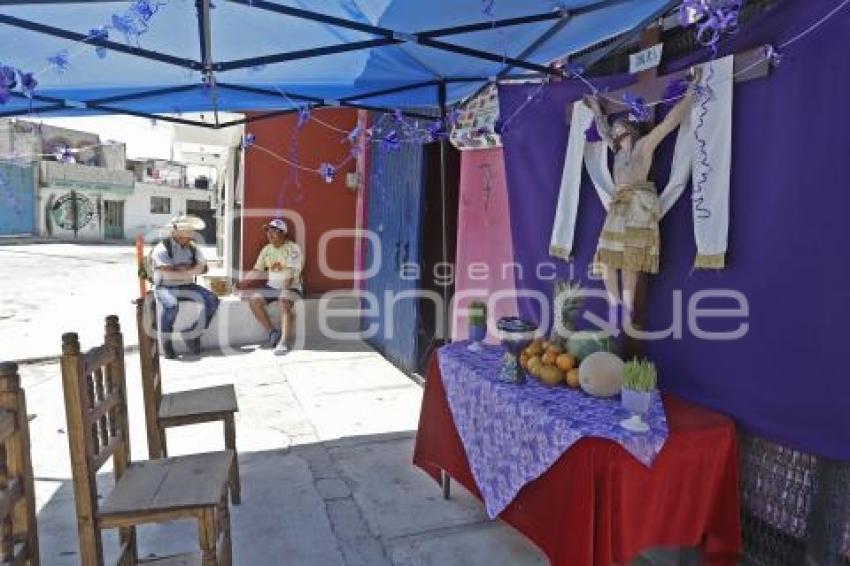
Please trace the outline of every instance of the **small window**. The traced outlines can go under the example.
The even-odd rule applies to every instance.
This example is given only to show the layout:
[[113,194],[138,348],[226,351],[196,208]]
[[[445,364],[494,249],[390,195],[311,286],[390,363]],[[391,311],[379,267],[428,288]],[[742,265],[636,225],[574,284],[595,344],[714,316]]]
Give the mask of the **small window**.
[[167,197],[159,197],[151,196],[151,214],[171,214],[171,199]]

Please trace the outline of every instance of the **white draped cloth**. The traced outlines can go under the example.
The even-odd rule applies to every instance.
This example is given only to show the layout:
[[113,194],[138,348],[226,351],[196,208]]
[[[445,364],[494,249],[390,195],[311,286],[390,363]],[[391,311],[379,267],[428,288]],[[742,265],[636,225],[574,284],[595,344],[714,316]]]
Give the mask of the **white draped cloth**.
[[[690,114],[685,115],[679,127],[669,181],[660,195],[661,213],[666,214],[681,196],[690,178],[692,182],[692,212],[697,253],[694,264],[696,268],[720,269],[724,267],[728,240],[734,56],[729,56],[703,65],[702,85],[709,95],[695,98]],[[615,189],[608,163],[608,146],[603,142],[587,142],[584,134],[594,119],[592,111],[578,101],[574,105],[556,213],[550,245],[550,255],[568,260],[572,257],[582,170],[585,168],[606,211]]]

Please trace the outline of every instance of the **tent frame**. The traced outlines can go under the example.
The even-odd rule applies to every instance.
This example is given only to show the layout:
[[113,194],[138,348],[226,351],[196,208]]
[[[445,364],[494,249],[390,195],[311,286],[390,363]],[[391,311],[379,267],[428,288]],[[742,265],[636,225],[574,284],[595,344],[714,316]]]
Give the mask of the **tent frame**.
[[[181,57],[96,37],[7,15],[0,14],[0,23],[43,34],[79,42],[149,60],[201,72],[203,79],[201,85],[185,85],[142,91],[106,98],[77,101],[34,95],[31,100],[44,105],[0,113],[0,117],[19,116],[34,112],[47,113],[71,109],[104,113],[122,114],[212,129],[218,129],[298,112],[303,107],[294,107],[262,113],[223,123],[218,118],[218,91],[226,89],[305,102],[308,108],[347,107],[386,113],[395,112],[392,108],[365,104],[360,101],[379,96],[424,88],[435,88],[440,105],[440,116],[446,116],[446,88],[449,83],[484,82],[485,86],[506,76],[511,69],[519,68],[537,75],[563,77],[564,70],[532,62],[528,59],[575,16],[604,9],[629,0],[604,0],[596,4],[570,10],[559,8],[547,12],[518,17],[498,19],[409,33],[263,0],[225,0],[231,3],[374,35],[371,39],[228,61],[214,61],[212,53],[212,30],[210,24],[211,0],[196,0],[200,54],[199,60]],[[501,63],[506,67],[495,77],[436,77],[431,80],[347,96],[334,100],[261,88],[217,82],[216,72],[309,58],[402,43],[412,43],[463,56]],[[444,41],[441,37],[535,23],[545,21],[556,22],[516,57],[509,57]],[[214,117],[213,123],[132,110],[113,105],[118,102],[143,99],[193,90],[199,88],[208,89]],[[20,5],[67,4],[82,3],[82,0],[8,0],[3,4]],[[404,111],[405,116],[423,119],[437,119],[426,114]],[[99,3],[113,2],[117,0],[92,0]]]

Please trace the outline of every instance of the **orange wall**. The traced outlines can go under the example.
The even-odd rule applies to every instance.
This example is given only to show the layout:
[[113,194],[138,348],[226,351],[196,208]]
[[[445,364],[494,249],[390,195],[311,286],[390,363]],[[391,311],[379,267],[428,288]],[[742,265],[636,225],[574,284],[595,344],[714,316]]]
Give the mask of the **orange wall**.
[[[352,279],[338,280],[320,272],[318,246],[320,235],[331,229],[355,229],[357,195],[345,187],[345,174],[354,171],[357,163],[353,160],[339,170],[334,181],[328,185],[319,174],[298,170],[296,180],[294,168],[271,155],[266,150],[315,170],[323,162],[339,164],[349,155],[350,147],[345,133],[338,132],[311,120],[297,134],[297,157],[293,159],[292,135],[296,127],[297,114],[249,123],[247,131],[255,136],[255,146],[247,150],[245,160],[245,189],[243,231],[243,269],[250,269],[259,251],[266,241],[261,227],[267,218],[253,216],[251,212],[268,208],[268,216],[298,213],[304,221],[303,235],[296,226],[295,238],[305,250],[306,262],[304,276],[305,290],[310,294],[339,289],[351,289]],[[327,263],[331,269],[351,272],[354,265],[354,238],[339,238],[331,241],[326,247]],[[358,111],[351,109],[327,109],[313,112],[314,117],[345,132],[355,129]],[[297,223],[289,222],[291,229]]]

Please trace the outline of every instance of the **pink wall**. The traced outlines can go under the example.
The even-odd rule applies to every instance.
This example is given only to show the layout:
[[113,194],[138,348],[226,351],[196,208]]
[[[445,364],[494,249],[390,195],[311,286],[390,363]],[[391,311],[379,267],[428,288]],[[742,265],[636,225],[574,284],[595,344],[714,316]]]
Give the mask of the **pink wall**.
[[502,316],[517,314],[515,299],[511,296],[495,300],[494,293],[505,290],[512,291],[515,287],[512,240],[503,155],[502,148],[462,152],[456,273],[456,306],[452,334],[454,339],[465,339],[468,335],[465,308],[472,300],[481,300],[489,303],[490,341],[495,341],[494,328],[495,321]]

